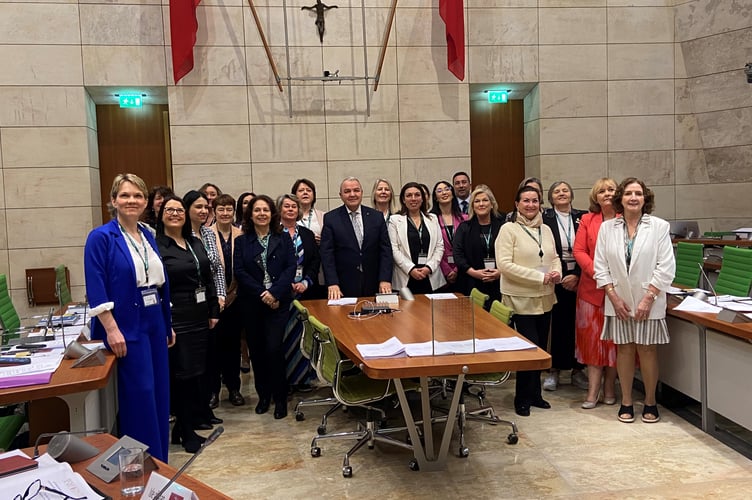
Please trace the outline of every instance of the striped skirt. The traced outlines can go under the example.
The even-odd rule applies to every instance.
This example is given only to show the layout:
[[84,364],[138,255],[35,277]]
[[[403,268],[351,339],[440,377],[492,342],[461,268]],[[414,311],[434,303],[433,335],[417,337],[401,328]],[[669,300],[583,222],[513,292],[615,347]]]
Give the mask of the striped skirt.
[[644,345],[666,344],[669,343],[669,334],[665,319],[666,318],[642,321],[636,321],[631,318],[627,320],[621,320],[614,316],[606,316],[603,329],[601,336],[601,340],[611,340],[616,344],[625,344],[632,343]]

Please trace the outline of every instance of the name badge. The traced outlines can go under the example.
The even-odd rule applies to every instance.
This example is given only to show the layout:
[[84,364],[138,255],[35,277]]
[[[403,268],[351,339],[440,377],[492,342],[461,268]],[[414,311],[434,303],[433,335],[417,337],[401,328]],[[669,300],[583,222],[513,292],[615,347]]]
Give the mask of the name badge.
[[566,267],[567,271],[572,271],[575,269],[576,263],[574,262],[566,262]]
[[420,253],[418,259],[418,265],[426,265],[428,259],[427,254],[423,253]]
[[484,258],[484,268],[487,269],[494,269],[496,268],[495,259],[493,258]]
[[156,289],[152,288],[148,289],[141,290],[143,305],[146,307],[148,307],[156,305],[160,302],[158,293]]
[[454,258],[452,254],[451,256],[447,256],[447,262],[450,264],[454,264]]
[[204,287],[200,287],[195,290],[195,296],[197,305],[198,304],[206,302],[206,290]]
[[266,290],[268,290],[272,287],[272,283],[270,282],[264,282],[264,286]]
[[295,277],[295,281],[298,282],[302,280],[303,276],[303,269],[301,268],[297,268],[296,271]]

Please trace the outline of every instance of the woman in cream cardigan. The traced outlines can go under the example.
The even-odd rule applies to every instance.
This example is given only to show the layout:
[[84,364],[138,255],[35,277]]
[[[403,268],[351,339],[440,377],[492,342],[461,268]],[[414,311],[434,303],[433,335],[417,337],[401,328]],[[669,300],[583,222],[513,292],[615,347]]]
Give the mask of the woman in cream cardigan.
[[392,287],[396,290],[407,287],[414,293],[430,293],[445,285],[446,281],[440,268],[440,264],[444,251],[443,240],[436,216],[427,212],[427,201],[419,184],[414,182],[410,182],[404,185],[400,193],[401,211],[389,218],[388,230],[392,248],[394,265]]
[[614,209],[624,217],[604,221],[599,231],[594,260],[594,276],[599,287],[606,291],[605,317],[602,340],[613,340],[617,347],[617,371],[622,393],[622,401],[618,416],[619,420],[626,423],[634,422],[632,387],[635,369],[635,352],[639,355],[641,373],[645,390],[645,397],[642,420],[647,423],[658,422],[660,418],[656,404],[656,389],[658,378],[657,344],[669,343],[669,335],[665,321],[666,307],[666,291],[671,284],[675,273],[675,262],[668,221],[650,215],[654,205],[654,194],[641,180],[631,177],[620,182],[613,199]]
[[[516,219],[502,226],[495,243],[495,254],[502,277],[501,282],[502,303],[514,310],[513,320],[516,330],[539,347],[546,349],[551,320],[551,310],[556,302],[554,286],[561,281],[561,262],[557,253],[553,236],[549,227],[543,223],[540,208],[540,192],[533,186],[523,186],[518,190],[515,202]],[[529,416],[531,406],[546,409],[551,405],[541,397],[540,370],[516,372],[515,410],[519,416]]]

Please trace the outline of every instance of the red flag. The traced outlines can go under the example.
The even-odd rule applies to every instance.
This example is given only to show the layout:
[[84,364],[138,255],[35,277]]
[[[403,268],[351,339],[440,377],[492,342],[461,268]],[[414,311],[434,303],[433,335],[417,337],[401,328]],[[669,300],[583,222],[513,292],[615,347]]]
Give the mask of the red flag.
[[462,82],[465,76],[465,47],[464,24],[464,9],[463,0],[439,0],[439,13],[446,26],[447,52],[448,69]]
[[196,8],[201,0],[170,0],[170,14],[171,44],[173,67],[173,72],[175,84],[192,70],[194,66],[193,50],[196,40],[196,34],[198,27],[196,16]]

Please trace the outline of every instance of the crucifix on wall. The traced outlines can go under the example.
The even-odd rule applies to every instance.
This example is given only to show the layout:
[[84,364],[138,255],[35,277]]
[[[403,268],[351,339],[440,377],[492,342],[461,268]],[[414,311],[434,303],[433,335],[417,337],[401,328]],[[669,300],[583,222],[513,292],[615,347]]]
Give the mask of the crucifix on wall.
[[322,44],[325,30],[325,21],[324,14],[328,9],[338,8],[338,5],[329,6],[321,2],[321,0],[316,0],[316,4],[312,6],[305,6],[300,9],[303,10],[316,11],[316,19],[315,24],[318,30],[319,37]]

